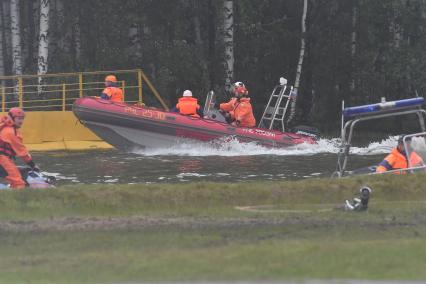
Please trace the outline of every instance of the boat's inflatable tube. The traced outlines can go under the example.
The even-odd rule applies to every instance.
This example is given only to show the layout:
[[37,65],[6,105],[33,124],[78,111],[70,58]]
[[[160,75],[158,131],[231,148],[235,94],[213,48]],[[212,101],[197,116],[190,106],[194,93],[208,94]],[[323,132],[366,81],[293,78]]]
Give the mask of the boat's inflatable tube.
[[80,121],[104,140],[117,148],[128,151],[132,146],[154,148],[174,146],[181,139],[204,141],[208,142],[226,137],[231,137],[243,142],[256,142],[262,145],[276,147],[284,147],[304,143],[316,143],[315,139],[308,135],[254,128],[236,127],[226,123],[210,119],[197,118],[160,110],[121,103],[116,103],[91,97],[86,97],[77,100],[73,106],[73,111]]

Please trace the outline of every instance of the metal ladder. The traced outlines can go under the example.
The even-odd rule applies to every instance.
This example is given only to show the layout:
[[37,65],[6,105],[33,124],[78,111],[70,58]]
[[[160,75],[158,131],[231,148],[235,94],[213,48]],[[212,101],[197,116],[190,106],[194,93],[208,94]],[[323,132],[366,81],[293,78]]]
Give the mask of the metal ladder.
[[[291,98],[293,90],[293,86],[288,86],[285,78],[281,77],[279,83],[273,90],[271,94],[267,105],[264,111],[260,121],[258,125],[259,128],[267,128],[272,130],[276,121],[281,123],[282,132],[285,132],[285,123],[284,121]],[[289,88],[289,92],[285,93]],[[268,121],[268,124],[265,122]],[[282,99],[285,98],[285,100]]]
[[207,93],[204,109],[203,108],[204,112],[208,112],[214,109],[216,101],[216,96],[214,92],[212,90]]

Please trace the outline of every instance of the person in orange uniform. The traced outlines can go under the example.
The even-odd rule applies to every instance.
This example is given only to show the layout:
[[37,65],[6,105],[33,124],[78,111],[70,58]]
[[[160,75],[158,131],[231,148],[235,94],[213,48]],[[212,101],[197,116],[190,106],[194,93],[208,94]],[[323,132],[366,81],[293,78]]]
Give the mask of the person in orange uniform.
[[175,111],[180,113],[180,114],[193,116],[196,117],[202,117],[203,115],[200,105],[198,104],[198,100],[192,96],[192,92],[189,90],[185,90],[182,97],[180,98],[179,99],[177,104],[175,108]]
[[16,156],[21,158],[32,170],[39,171],[27,149],[23,143],[23,138],[19,131],[23,124],[25,116],[24,110],[16,107],[10,109],[7,115],[3,116],[0,120],[0,165],[6,174],[5,178],[10,184],[11,188],[16,189],[23,189],[26,185],[23,179],[20,172],[13,161]]
[[102,93],[100,97],[103,99],[110,100],[114,102],[123,102],[124,98],[123,97],[123,92],[119,87],[118,89],[118,84],[117,79],[115,75],[107,75],[105,79],[105,87],[106,87],[102,92]]
[[[385,159],[380,163],[376,169],[376,173],[383,173],[387,171],[402,169],[405,169],[409,167],[409,162],[408,164],[407,156],[404,145],[404,139],[405,135],[401,135],[398,140],[398,144],[396,148],[392,149],[391,153],[385,157]],[[411,167],[423,166],[423,160],[415,151],[411,149],[411,137],[407,137],[405,140],[407,147],[407,151],[411,152],[409,156]],[[398,174],[407,172],[403,171],[397,171],[394,173]]]
[[235,82],[232,91],[234,96],[228,103],[224,103],[220,104],[220,110],[228,114],[231,122],[233,125],[243,127],[255,127],[256,123],[253,113],[252,106],[250,102],[250,98],[248,96],[248,91],[245,86],[242,82]]

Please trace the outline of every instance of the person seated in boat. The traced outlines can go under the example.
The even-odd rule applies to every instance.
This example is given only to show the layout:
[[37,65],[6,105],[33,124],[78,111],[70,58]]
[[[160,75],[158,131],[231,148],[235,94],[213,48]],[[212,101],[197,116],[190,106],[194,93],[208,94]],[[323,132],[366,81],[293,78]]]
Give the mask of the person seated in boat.
[[110,100],[114,102],[123,102],[124,100],[123,95],[123,91],[118,87],[118,83],[117,79],[115,75],[107,75],[105,79],[105,89],[102,91],[101,98],[106,100]]
[[[383,173],[387,171],[402,169],[407,169],[411,165],[411,167],[418,167],[424,165],[423,160],[411,147],[411,137],[405,138],[406,147],[409,153],[410,164],[408,163],[406,150],[404,146],[404,139],[405,135],[401,135],[398,140],[397,148],[392,149],[391,153],[386,156],[384,160],[380,163],[376,169],[376,173]],[[396,174],[407,173],[404,171],[395,171]]]
[[179,98],[178,102],[174,108],[171,110],[174,112],[179,112],[180,114],[187,115],[195,117],[203,117],[203,111],[201,107],[198,103],[197,99],[193,97],[192,92],[189,90],[185,90],[181,98]]
[[233,83],[232,92],[234,96],[229,102],[220,104],[220,110],[226,113],[227,117],[232,125],[242,127],[255,127],[256,121],[253,112],[252,106],[250,102],[250,98],[248,96],[248,90],[242,82]]

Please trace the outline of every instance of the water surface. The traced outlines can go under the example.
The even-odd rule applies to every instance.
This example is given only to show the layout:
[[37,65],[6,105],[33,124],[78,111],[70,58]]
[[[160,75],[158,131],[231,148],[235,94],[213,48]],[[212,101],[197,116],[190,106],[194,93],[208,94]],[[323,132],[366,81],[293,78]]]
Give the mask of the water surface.
[[[131,153],[124,153],[116,150],[69,152],[54,152],[34,153],[35,160],[45,172],[56,175],[59,184],[96,183],[153,183],[172,182],[205,181],[228,182],[274,180],[290,180],[317,177],[329,177],[335,169],[336,165],[338,139],[320,140],[318,145],[304,145],[283,149],[272,149],[248,143],[240,143],[236,141],[229,141],[223,144],[180,144],[173,148],[161,149]],[[349,168],[357,168],[377,164],[395,143],[394,138],[389,139],[353,149],[354,154],[350,158]]]

